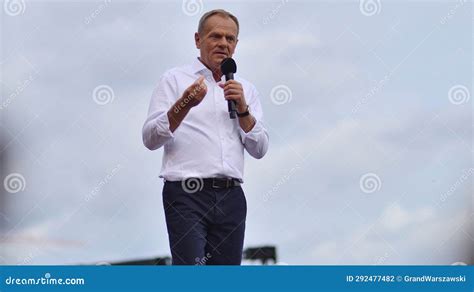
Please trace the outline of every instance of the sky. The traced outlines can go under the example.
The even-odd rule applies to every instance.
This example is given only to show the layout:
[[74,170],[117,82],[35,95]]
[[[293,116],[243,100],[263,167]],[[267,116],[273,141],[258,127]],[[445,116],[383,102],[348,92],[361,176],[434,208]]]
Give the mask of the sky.
[[474,263],[473,135],[472,66],[473,18],[471,2],[467,1],[151,1],[4,1],[2,5],[1,26],[0,180],[0,264],[90,264],[170,255],[161,196],[163,182],[158,176],[161,164],[162,149],[150,151],[143,146],[141,134],[152,92],[162,74],[170,68],[190,63],[198,54],[193,38],[200,16],[210,9],[223,8],[237,15],[240,23],[239,41],[234,57],[238,66],[238,74],[253,83],[259,91],[270,142],[268,153],[259,161],[246,154],[244,184],[248,208],[244,247],[276,245],[279,263],[293,265],[392,265]]

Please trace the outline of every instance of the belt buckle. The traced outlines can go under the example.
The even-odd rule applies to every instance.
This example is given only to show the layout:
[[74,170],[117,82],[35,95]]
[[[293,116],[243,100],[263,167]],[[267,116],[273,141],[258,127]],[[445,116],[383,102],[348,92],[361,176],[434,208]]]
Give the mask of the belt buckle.
[[219,186],[214,183],[216,183],[216,179],[213,178],[212,181],[212,188],[219,188]]
[[[212,187],[215,188],[230,188],[232,186],[233,180],[227,178],[219,180],[220,179],[213,178],[212,183]],[[221,181],[225,181],[225,186],[221,186],[215,183],[219,182],[223,182]]]

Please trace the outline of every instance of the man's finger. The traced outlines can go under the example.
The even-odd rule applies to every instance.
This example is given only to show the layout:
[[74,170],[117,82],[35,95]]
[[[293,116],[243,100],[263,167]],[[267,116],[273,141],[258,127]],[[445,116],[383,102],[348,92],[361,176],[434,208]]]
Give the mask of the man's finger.
[[201,85],[203,82],[205,77],[204,76],[200,76],[195,82],[195,84]]
[[206,85],[204,81],[205,76],[202,76],[200,77],[196,80],[194,85],[196,86],[194,87],[200,89],[198,90],[205,89],[206,89]]
[[242,88],[240,84],[236,84],[235,83],[231,84],[226,84],[224,85],[224,89],[240,89]]
[[230,96],[225,96],[225,99],[228,100],[235,100],[237,103],[240,99],[240,96],[236,95],[228,95]]
[[225,91],[224,89],[224,94],[226,95],[230,95],[234,94],[237,95],[241,94],[241,91],[237,89],[226,89]]

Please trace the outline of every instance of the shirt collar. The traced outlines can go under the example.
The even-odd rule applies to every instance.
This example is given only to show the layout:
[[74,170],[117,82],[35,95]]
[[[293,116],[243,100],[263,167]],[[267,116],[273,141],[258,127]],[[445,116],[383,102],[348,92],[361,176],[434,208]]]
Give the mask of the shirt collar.
[[209,74],[213,73],[200,61],[198,57],[196,57],[193,62],[192,65],[192,69],[193,73],[199,73],[203,71],[208,71]]
[[[194,74],[201,73],[205,76],[209,78],[211,79],[209,80],[214,80],[213,75],[210,69],[205,66],[199,59],[200,58],[196,57],[191,65],[192,71]],[[221,81],[225,81],[225,77],[223,76],[221,76]]]

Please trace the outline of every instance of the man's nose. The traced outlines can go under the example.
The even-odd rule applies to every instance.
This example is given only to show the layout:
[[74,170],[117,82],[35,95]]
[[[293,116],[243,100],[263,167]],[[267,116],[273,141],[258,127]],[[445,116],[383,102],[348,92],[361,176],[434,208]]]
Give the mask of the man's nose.
[[223,37],[219,40],[218,45],[221,48],[226,48],[228,47],[228,43],[226,38],[224,37]]

